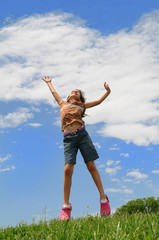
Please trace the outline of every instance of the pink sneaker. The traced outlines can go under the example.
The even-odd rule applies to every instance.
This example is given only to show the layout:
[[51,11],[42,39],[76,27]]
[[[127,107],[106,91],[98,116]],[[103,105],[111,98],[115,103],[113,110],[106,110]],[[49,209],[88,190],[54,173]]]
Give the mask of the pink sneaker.
[[100,211],[100,215],[103,216],[110,215],[111,210],[110,207],[109,200],[106,194],[107,202],[105,203],[101,203],[100,201],[101,206]]
[[62,209],[61,213],[59,217],[59,219],[63,221],[64,220],[70,219],[71,215],[72,205],[70,202],[70,207],[62,207]]

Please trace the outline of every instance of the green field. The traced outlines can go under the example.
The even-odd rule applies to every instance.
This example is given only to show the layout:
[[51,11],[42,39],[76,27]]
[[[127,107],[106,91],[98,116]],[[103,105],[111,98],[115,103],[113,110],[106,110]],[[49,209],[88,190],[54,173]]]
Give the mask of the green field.
[[16,227],[0,228],[0,239],[10,240],[15,239],[24,240],[50,240],[54,239],[67,240],[74,240],[91,239],[98,240],[96,239],[111,240],[132,240],[142,240],[147,239],[159,240],[159,212],[152,214],[145,214],[137,213],[130,215],[122,215],[103,218],[93,217],[73,219],[66,221],[62,222],[56,219],[48,222],[43,220],[37,224],[33,223],[30,225],[24,224],[20,224]]

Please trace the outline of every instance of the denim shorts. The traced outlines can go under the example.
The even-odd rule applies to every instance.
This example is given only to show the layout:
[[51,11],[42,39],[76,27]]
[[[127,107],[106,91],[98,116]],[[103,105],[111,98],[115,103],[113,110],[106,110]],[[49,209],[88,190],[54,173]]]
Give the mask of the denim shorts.
[[99,158],[98,154],[93,144],[91,139],[88,134],[84,127],[80,130],[74,135],[64,135],[63,141],[64,145],[64,152],[65,160],[65,164],[76,164],[76,158],[78,150],[79,148],[80,150],[81,154],[83,157],[85,163],[96,160],[98,158]]

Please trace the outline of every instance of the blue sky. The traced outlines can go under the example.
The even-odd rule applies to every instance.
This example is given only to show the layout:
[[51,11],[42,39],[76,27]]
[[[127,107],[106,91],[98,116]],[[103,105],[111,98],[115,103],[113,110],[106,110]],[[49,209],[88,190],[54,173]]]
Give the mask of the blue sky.
[[[112,90],[111,95],[100,105],[87,111],[88,115],[85,119],[87,129],[95,145],[100,157],[96,162],[102,179],[105,191],[110,199],[112,211],[132,199],[159,195],[159,103],[159,48],[158,44],[159,24],[159,1],[111,1],[55,1],[41,0],[39,1],[3,1],[0,10],[0,24],[1,28],[0,47],[0,81],[1,85],[0,100],[0,192],[0,226],[16,225],[23,220],[31,224],[33,217],[38,221],[42,216],[44,207],[46,206],[46,220],[59,217],[63,199],[63,172],[64,164],[62,136],[60,125],[59,109],[46,84],[40,80],[42,76],[49,75],[53,77],[53,85],[64,100],[72,89],[79,88],[83,90],[88,101],[95,100],[104,93],[104,81],[108,82]],[[79,152],[73,176],[73,181],[70,200],[73,206],[72,217],[86,216],[86,206],[89,206],[89,214],[96,214],[99,210],[99,194],[87,170]]]

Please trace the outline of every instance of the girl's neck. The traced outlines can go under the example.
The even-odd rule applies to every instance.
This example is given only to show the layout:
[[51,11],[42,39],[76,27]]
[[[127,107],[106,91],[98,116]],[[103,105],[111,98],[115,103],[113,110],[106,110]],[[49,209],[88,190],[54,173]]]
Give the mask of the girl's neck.
[[69,97],[67,101],[69,102],[76,101],[80,102],[81,100],[82,99],[76,98],[76,96],[70,98]]

